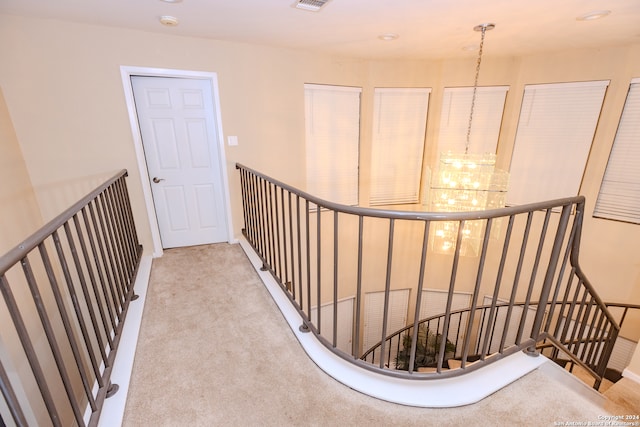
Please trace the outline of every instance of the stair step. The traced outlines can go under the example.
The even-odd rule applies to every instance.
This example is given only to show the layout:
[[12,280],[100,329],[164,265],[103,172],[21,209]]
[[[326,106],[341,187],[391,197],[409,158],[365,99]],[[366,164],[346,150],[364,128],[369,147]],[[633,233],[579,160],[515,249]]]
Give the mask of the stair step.
[[[608,401],[605,407],[608,411],[615,414],[636,415],[640,414],[640,384],[628,378],[623,378],[611,386],[603,393]],[[634,422],[639,420],[628,420]]]

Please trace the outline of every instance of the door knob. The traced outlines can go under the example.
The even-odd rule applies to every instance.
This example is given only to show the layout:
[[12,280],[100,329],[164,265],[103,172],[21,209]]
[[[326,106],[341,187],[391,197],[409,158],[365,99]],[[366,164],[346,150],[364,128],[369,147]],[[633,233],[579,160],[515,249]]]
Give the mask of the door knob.
[[158,183],[162,181],[164,181],[164,179],[160,179],[156,177],[155,177],[151,180],[155,183]]

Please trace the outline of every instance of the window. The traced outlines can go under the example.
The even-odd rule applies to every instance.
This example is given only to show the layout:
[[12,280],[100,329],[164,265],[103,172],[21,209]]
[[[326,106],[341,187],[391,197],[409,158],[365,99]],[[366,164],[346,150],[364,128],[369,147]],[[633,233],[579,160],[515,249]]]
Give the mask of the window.
[[426,123],[430,89],[424,88],[375,88],[374,93],[374,111],[372,141],[370,205],[418,203],[422,168]]
[[[496,153],[497,145],[508,86],[477,87],[470,140],[469,153]],[[466,87],[462,88],[444,88],[442,111],[438,141],[438,153],[450,151],[455,152],[464,152],[466,147],[467,133],[473,95],[473,87]]]
[[[385,301],[385,291],[380,292],[370,292],[365,294],[364,307],[364,322],[363,345],[363,353],[381,341],[382,337],[384,313]],[[387,326],[386,330],[387,336],[407,325],[408,305],[410,289],[397,289],[390,290],[388,298],[388,309]],[[394,363],[399,348],[392,346],[388,349],[391,353],[385,355],[387,363]],[[375,360],[380,360],[380,348],[378,348],[375,354]]]
[[[421,320],[445,314],[447,302],[449,297],[448,291],[431,289],[422,290],[422,295],[419,316]],[[452,342],[457,343],[459,338],[463,339],[468,324],[469,316],[469,312],[462,312],[460,315],[450,315],[447,337]],[[453,292],[452,297],[450,311],[469,309],[471,305],[472,294],[465,292]],[[444,318],[431,323],[430,327],[432,333],[442,333],[444,329]],[[462,348],[458,348],[457,355],[462,354]]]
[[[488,353],[496,353],[500,351],[505,328],[507,328],[503,349],[507,348],[513,345],[518,345],[524,340],[530,337],[528,334],[532,331],[536,313],[536,308],[528,307],[525,314],[523,306],[514,306],[508,309],[508,305],[500,305],[496,310],[492,325],[489,325],[489,315],[483,316],[480,335],[478,342],[483,343],[488,338]],[[482,305],[489,306],[493,304],[493,297],[485,294]],[[522,335],[518,341],[519,326],[524,316],[524,323]],[[509,300],[499,298],[495,299],[497,304],[508,304]],[[507,324],[507,313],[511,311],[509,321]]]
[[603,100],[609,81],[593,81],[587,82],[532,85],[526,85],[524,93],[511,164],[509,189],[507,195],[507,205],[515,205],[536,202],[577,195],[600,113]]
[[601,186],[593,216],[635,223],[640,223],[640,169],[638,165],[640,161],[640,79],[634,79],[631,83],[612,149]]
[[[348,354],[352,353],[353,328],[355,297],[351,296],[337,301],[337,324],[336,347]],[[333,344],[334,318],[334,303],[326,303],[321,305],[320,318],[320,325],[318,322],[318,311],[317,306],[311,307],[311,321],[320,329],[321,335]]]
[[306,166],[307,176],[307,191],[314,196],[337,203],[352,205],[358,205],[358,167],[361,88],[305,84]]

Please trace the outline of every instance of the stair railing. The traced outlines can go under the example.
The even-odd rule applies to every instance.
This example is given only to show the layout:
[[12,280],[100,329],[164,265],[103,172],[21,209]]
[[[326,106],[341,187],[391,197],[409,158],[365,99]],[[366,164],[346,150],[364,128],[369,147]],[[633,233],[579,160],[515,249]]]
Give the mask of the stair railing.
[[[263,262],[263,270],[269,271],[302,318],[301,330],[311,332],[332,352],[360,367],[396,377],[420,379],[444,378],[464,374],[521,350],[532,355],[540,354],[536,346],[545,340],[576,358],[586,356],[592,375],[600,379],[619,327],[578,267],[578,253],[585,198],[575,197],[485,211],[446,213],[376,209],[343,205],[318,198],[238,163],[240,175],[244,220],[243,235]],[[422,307],[431,303],[428,289],[438,289],[446,293],[446,301],[438,312],[443,314],[430,332],[420,327]],[[500,338],[495,345],[491,334],[478,335],[478,322],[489,325],[502,324]],[[390,332],[413,325],[410,336],[403,342],[387,342]],[[470,295],[470,306],[465,317],[453,303],[459,293]],[[363,354],[378,343],[379,350],[375,363],[361,360]],[[576,336],[597,338],[590,345],[576,346],[569,339]],[[397,303],[395,291],[407,289],[410,299]],[[370,311],[374,295],[380,295],[380,312]],[[446,369],[453,353],[460,362],[457,369]],[[454,238],[440,245],[443,231],[453,232]],[[340,303],[353,300],[353,306],[342,312]],[[417,358],[432,365],[428,370],[420,369]],[[421,358],[422,347],[428,347],[429,357]],[[479,237],[467,230],[481,230]],[[403,369],[397,369],[401,356]],[[463,256],[465,251],[475,256]]]
[[105,398],[116,392],[118,386],[109,382],[129,303],[136,298],[133,287],[142,251],[136,232],[125,180],[127,170],[122,170],[0,258],[0,289],[4,303],[0,308],[0,387],[7,412],[0,414],[2,422],[12,420],[17,426],[40,425],[66,426],[71,425],[97,425]]
[[[562,364],[569,362],[581,366],[594,378],[593,388],[597,389],[610,367],[604,362],[610,358],[612,351],[607,355],[603,351],[612,341],[615,347],[615,341],[604,331],[593,327],[584,321],[580,322],[572,321],[563,337],[558,337],[554,343],[544,339],[536,344],[536,349],[551,359]],[[471,335],[475,339],[471,346],[472,350],[468,357],[471,363],[481,359],[483,344],[488,338],[489,354],[506,345],[513,345],[515,336],[506,332],[517,330],[517,325],[505,326],[505,322],[509,309],[519,312],[516,321],[525,303],[519,302],[512,305],[506,303],[476,307],[478,322],[474,325],[475,329]],[[387,361],[391,359],[391,354],[398,354],[401,350],[403,342],[413,335],[414,324],[410,324],[386,337]],[[470,307],[451,311],[451,317],[459,327],[457,333],[450,334],[449,338],[458,350],[460,337],[459,328],[470,315]],[[620,309],[621,315],[616,317],[617,324],[621,327],[629,310],[640,309],[639,305],[607,302],[605,307]],[[419,320],[418,326],[431,330],[440,330],[445,316],[444,313]],[[380,357],[381,341],[365,352],[360,358],[366,362],[375,364]],[[457,366],[462,355],[459,350],[450,354],[447,361],[449,365]],[[527,321],[531,321],[539,303],[532,301],[529,305],[530,312]],[[555,324],[558,330],[563,331],[565,322],[556,320]],[[492,323],[487,322],[492,309],[496,311]],[[581,351],[572,351],[570,355],[561,350],[564,349],[580,349]],[[556,306],[567,305],[562,301],[555,301]],[[621,374],[615,370],[610,373],[615,376]],[[583,331],[581,336],[577,333],[581,328]],[[606,367],[602,370],[601,364]]]
[[[517,323],[510,328],[504,328],[505,324],[504,320],[509,310],[518,312],[517,321],[521,318],[520,312],[525,303],[519,302],[512,305],[505,303],[477,306],[473,317],[480,320],[471,326],[475,329],[469,335],[475,339],[469,345],[470,350],[467,356],[468,360],[476,361],[496,352],[498,348],[504,348],[515,343],[515,332],[519,328]],[[450,322],[457,326],[455,330],[449,332],[448,338],[456,350],[449,355],[448,359],[459,360],[462,356],[462,349],[461,342],[464,337],[460,330],[467,325],[470,317],[470,308],[465,308],[450,311]],[[387,337],[385,346],[387,350],[386,361],[390,362],[392,351],[397,354],[401,349],[403,342],[413,336],[414,325],[410,324],[392,333]],[[442,331],[442,327],[446,313],[442,313],[419,320],[418,327],[430,331]],[[379,342],[370,348],[361,356],[361,360],[375,364],[380,357],[380,348],[383,344]],[[538,303],[531,302],[529,306],[530,310],[529,317],[524,318],[530,325]],[[488,350],[483,352],[485,340]],[[492,321],[489,322],[490,315],[493,311]]]

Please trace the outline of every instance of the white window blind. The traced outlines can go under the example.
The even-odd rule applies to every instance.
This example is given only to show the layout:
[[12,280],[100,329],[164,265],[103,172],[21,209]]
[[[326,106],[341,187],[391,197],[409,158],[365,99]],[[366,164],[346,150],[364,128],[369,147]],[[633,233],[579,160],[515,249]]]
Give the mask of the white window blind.
[[[365,294],[364,315],[363,352],[368,350],[374,345],[380,342],[382,338],[385,292],[370,292]],[[399,290],[391,290],[389,294],[389,312],[387,320],[387,336],[404,327],[407,321],[408,302],[410,291],[409,289],[401,289]],[[376,360],[379,360],[379,354],[376,354]],[[395,355],[390,360],[395,360]]]
[[[438,290],[423,290],[419,315],[420,320],[434,316],[445,314],[448,297],[448,291]],[[463,339],[466,332],[469,316],[468,311],[461,314],[457,314],[451,315],[448,329],[447,338],[454,343],[459,342],[458,339]],[[451,311],[460,310],[470,308],[471,302],[472,294],[464,292],[454,292],[452,296]],[[440,321],[431,322],[430,328],[432,333],[442,333],[444,329],[444,319]]]
[[[355,298],[354,296],[342,299],[337,302],[337,327],[336,346],[337,348],[350,354],[352,350],[352,338]],[[334,316],[333,318],[334,304],[332,303],[321,304],[320,321],[320,329],[321,335],[331,343],[333,343]],[[311,308],[311,319],[314,325],[318,326],[318,311],[316,305]]]
[[[419,314],[419,318],[422,319],[446,313],[446,305],[448,298],[448,291],[438,290],[423,290]],[[464,292],[454,292],[452,298],[451,311],[468,308],[471,306],[471,294]]]
[[[492,86],[490,87],[478,87],[475,101],[469,148],[469,153],[496,153],[498,139],[500,131],[508,86]],[[438,152],[465,152],[467,133],[473,95],[473,87],[463,87],[461,88],[445,88],[444,93],[438,141]]]
[[631,84],[602,183],[594,211],[594,216],[604,218],[636,223],[640,223],[640,161],[640,79],[633,79]]
[[310,194],[334,202],[349,205],[358,205],[358,168],[359,146],[360,108],[361,88],[305,84],[305,113],[307,190]]
[[[511,311],[509,323],[508,325],[506,319],[508,311],[508,306],[497,306],[492,325],[489,324],[490,309],[486,311],[483,320],[482,328],[478,342],[484,344],[485,339],[489,336],[488,354],[499,352],[505,327],[507,328],[507,333],[505,337],[504,348],[515,345],[518,334],[520,324],[524,312],[524,308],[520,306],[514,306]],[[520,344],[524,340],[528,339],[533,327],[537,309],[529,307],[525,316],[523,330],[521,340],[516,344]],[[493,296],[484,296],[483,305],[490,306],[493,300]],[[504,304],[509,302],[508,300],[497,298],[497,304]]]
[[608,367],[617,370],[620,372],[624,371],[626,367],[628,367],[634,354],[638,343],[623,337],[618,337],[615,342],[607,368]]
[[371,180],[370,205],[414,203],[418,203],[422,168],[425,134],[430,88],[375,88],[374,93],[374,111],[372,141]]
[[586,82],[533,85],[526,85],[522,104],[510,170],[510,181],[507,196],[507,205],[516,205],[578,195],[579,190],[586,163],[609,81],[592,81]]

